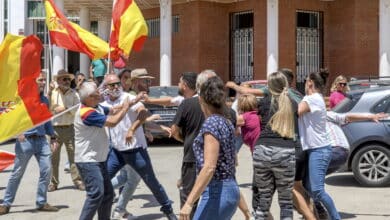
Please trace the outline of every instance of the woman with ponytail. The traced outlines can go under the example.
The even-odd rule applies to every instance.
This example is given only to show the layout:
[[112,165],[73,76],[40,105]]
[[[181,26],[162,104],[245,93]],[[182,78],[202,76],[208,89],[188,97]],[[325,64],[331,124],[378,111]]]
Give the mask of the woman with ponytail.
[[281,209],[280,214],[280,219],[293,219],[293,213],[292,190],[294,184],[295,168],[295,157],[296,135],[297,105],[290,98],[288,94],[288,81],[282,72],[274,72],[268,76],[269,95],[266,95],[260,102],[259,113],[261,117],[261,133],[257,142],[254,148],[253,157],[254,169],[253,192],[253,206],[255,219],[267,219],[270,215],[270,209],[273,195],[276,189],[278,191],[279,205]]
[[299,131],[302,147],[303,150],[308,152],[308,168],[307,173],[308,177],[305,186],[309,191],[311,196],[315,202],[320,202],[325,206],[332,220],[336,220],[341,219],[332,199],[325,191],[324,185],[326,172],[330,162],[332,154],[332,149],[326,125],[326,106],[322,94],[329,73],[325,70],[321,70],[320,72],[310,73],[306,79],[305,90],[306,94],[302,101],[300,102],[298,107],[299,121]]

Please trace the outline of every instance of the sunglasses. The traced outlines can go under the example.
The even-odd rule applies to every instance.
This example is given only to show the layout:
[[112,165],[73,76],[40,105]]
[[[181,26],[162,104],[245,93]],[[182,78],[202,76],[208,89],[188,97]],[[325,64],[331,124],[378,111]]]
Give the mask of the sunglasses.
[[149,86],[152,82],[151,79],[143,79],[143,81],[145,84],[149,84]]
[[71,81],[71,78],[65,77],[66,78],[62,78],[62,81]]
[[39,78],[35,81],[40,82],[46,82],[46,79],[44,78]]
[[346,86],[348,84],[346,83],[337,83],[341,86]]
[[116,82],[112,83],[107,83],[107,87],[108,86],[112,88],[114,88],[116,86],[120,87],[121,83],[122,82]]

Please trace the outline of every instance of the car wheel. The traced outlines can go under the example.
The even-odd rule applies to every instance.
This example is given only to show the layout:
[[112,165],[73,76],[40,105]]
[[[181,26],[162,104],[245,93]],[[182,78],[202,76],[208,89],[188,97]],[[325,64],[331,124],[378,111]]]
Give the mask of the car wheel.
[[354,174],[355,179],[361,184],[365,186],[375,187],[386,186],[390,184],[390,150],[383,146],[379,145],[368,145],[358,150],[358,151],[353,158],[352,163],[352,170]]

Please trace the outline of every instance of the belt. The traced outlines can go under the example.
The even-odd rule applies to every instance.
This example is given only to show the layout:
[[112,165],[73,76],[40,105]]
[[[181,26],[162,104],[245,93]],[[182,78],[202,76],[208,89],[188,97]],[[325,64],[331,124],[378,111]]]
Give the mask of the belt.
[[73,124],[71,125],[56,125],[53,127],[65,128],[74,126],[73,125]]
[[32,134],[33,135],[24,136],[27,138],[34,139],[43,138],[46,136],[42,135]]

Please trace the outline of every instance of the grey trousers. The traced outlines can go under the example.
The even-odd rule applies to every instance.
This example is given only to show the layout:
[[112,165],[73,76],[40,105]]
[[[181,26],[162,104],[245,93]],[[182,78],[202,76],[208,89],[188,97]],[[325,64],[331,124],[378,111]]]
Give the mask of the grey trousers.
[[281,209],[280,214],[280,219],[287,220],[293,219],[293,209],[292,192],[295,174],[295,148],[286,148],[273,146],[257,145],[255,148],[253,155],[254,172],[253,189],[253,195],[252,204],[256,220],[259,219],[266,219],[268,218],[274,192],[278,190],[278,197],[279,205]]

